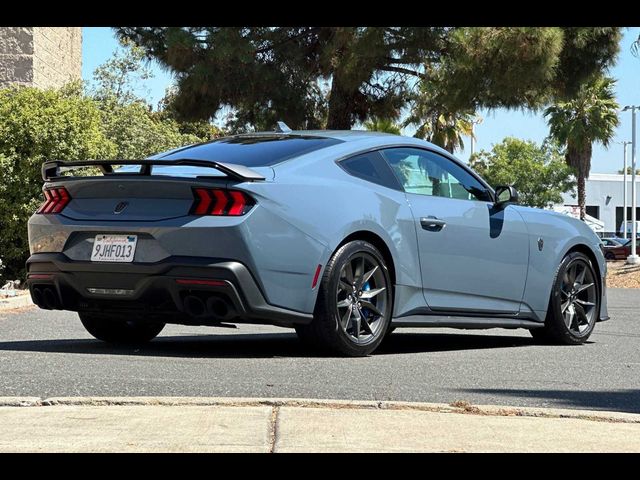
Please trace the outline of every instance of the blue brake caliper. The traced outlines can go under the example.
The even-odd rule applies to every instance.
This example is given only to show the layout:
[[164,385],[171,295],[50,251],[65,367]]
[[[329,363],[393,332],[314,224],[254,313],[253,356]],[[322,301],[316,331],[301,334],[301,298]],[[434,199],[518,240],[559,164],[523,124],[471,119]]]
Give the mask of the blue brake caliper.
[[[362,308],[362,312],[366,318],[369,318],[371,316],[371,312],[370,310],[366,308]],[[369,291],[371,288],[369,282],[366,282],[363,287],[362,290],[363,291]]]

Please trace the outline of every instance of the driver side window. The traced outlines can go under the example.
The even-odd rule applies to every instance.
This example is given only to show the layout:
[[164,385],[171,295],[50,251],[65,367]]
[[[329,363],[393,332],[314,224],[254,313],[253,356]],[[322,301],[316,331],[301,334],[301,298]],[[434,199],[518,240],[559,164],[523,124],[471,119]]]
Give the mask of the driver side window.
[[467,200],[491,201],[490,195],[485,186],[480,183],[475,177],[454,162],[436,153],[430,151],[412,148],[390,148],[382,151],[383,156],[397,177],[406,192],[415,194]]

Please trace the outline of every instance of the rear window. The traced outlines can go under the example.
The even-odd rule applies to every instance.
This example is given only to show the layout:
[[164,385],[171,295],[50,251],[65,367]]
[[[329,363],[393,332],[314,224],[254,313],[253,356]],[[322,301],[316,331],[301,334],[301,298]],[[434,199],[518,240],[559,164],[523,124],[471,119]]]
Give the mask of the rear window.
[[272,136],[238,137],[220,139],[204,144],[192,146],[165,154],[160,154],[155,158],[171,160],[182,159],[210,160],[241,165],[249,167],[255,167],[270,166],[298,156],[341,143],[343,141],[330,138],[306,136],[281,136]]

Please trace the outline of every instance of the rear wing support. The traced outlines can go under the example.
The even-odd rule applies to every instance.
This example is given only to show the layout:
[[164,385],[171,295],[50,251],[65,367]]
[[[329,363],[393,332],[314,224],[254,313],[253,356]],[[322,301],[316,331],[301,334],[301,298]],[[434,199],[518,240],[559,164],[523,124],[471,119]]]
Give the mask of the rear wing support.
[[[44,181],[52,181],[75,178],[61,175],[62,169],[72,169],[76,167],[98,167],[105,176],[152,176],[152,166],[187,166],[212,168],[224,173],[229,177],[241,181],[256,181],[265,180],[264,176],[257,172],[241,165],[205,160],[183,159],[173,160],[145,159],[143,160],[91,160],[67,162],[58,160],[45,162],[42,167],[42,177]],[[116,172],[112,167],[121,165],[140,165],[140,172]]]

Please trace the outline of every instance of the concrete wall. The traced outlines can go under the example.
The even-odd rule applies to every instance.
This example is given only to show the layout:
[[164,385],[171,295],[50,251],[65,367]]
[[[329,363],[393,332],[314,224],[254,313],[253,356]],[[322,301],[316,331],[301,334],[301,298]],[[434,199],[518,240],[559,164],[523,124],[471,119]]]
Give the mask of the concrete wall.
[[33,68],[34,54],[33,27],[0,27],[0,88],[6,87],[13,84],[31,86],[33,83]]
[[34,74],[33,85],[40,88],[54,88],[59,87],[72,80],[79,80],[81,76],[81,70],[82,54],[81,50],[82,40],[82,31],[80,27],[34,27]]
[[57,88],[72,80],[81,79],[82,51],[82,27],[0,27],[0,87],[5,87],[11,85],[19,85],[34,86],[40,88]]

